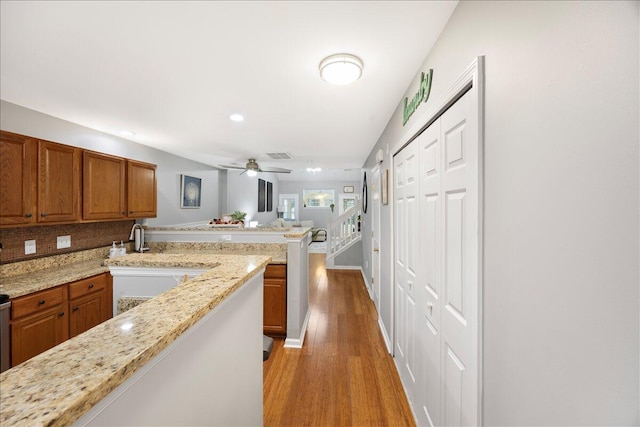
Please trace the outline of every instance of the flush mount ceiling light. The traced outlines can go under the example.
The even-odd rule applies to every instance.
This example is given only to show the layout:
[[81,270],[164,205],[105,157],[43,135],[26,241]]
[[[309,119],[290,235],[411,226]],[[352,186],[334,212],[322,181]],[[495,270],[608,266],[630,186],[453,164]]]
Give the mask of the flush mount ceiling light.
[[354,55],[344,53],[329,56],[322,60],[319,66],[320,74],[321,78],[329,83],[337,85],[344,85],[352,83],[356,81],[362,76],[363,64],[362,60]]
[[235,122],[242,122],[244,119],[243,115],[236,113],[229,115],[230,120],[234,121]]

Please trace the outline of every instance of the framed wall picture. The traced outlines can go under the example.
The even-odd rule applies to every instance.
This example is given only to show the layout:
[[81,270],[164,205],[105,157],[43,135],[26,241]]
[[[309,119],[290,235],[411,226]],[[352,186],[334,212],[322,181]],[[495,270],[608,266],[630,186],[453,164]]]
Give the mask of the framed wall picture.
[[388,169],[386,169],[381,176],[381,182],[382,204],[387,206],[388,202]]
[[354,186],[344,186],[343,188],[343,192],[346,193],[354,193]]
[[268,212],[272,212],[273,210],[273,186],[272,182],[267,182],[266,207],[266,211]]
[[201,208],[201,179],[182,174],[181,177],[181,184],[180,207],[183,208]]
[[258,212],[265,212],[266,204],[266,181],[262,179],[258,179]]

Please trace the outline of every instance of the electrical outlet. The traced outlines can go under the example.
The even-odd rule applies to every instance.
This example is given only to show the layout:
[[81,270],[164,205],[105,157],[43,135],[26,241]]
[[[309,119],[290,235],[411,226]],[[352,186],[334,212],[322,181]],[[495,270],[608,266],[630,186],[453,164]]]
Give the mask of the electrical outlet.
[[25,255],[34,254],[36,253],[36,240],[27,240],[29,241],[25,241]]
[[67,236],[58,236],[57,239],[57,249],[60,249],[67,248],[71,247],[71,236],[69,235]]

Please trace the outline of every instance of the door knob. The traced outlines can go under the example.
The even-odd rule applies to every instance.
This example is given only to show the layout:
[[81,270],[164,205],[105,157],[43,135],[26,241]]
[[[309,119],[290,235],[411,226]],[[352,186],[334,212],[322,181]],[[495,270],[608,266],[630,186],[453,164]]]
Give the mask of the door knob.
[[373,251],[374,252],[378,253],[379,252],[379,248],[374,248]]

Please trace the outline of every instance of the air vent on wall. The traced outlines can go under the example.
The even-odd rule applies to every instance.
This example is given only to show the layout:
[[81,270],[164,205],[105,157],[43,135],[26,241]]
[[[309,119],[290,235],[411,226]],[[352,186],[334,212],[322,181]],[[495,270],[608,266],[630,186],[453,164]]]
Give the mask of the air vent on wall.
[[286,153],[267,153],[267,154],[270,158],[278,160],[287,159],[292,159],[292,157],[290,154]]

